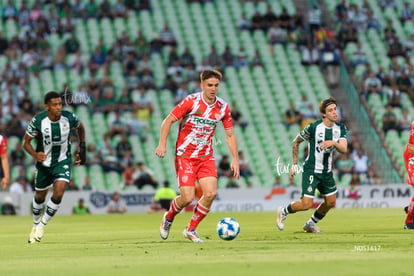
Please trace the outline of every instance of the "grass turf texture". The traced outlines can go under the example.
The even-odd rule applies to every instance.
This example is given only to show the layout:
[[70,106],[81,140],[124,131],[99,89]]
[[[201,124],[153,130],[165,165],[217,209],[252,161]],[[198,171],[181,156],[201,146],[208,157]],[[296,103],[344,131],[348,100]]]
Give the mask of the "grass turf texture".
[[[198,232],[201,238],[205,240],[205,244],[194,244],[182,237],[182,231],[192,214],[187,213],[177,216],[171,230],[169,240],[163,241],[159,236],[159,225],[163,213],[151,214],[103,215],[81,216],[56,216],[46,228],[43,242],[30,245],[26,243],[31,227],[31,217],[0,217],[0,275],[7,275],[261,275],[412,275],[412,256],[414,231],[402,229],[404,216],[403,209],[338,209],[332,211],[319,225],[323,233],[313,234],[302,232],[302,226],[312,213],[311,211],[288,215],[283,233],[275,228],[275,212],[251,213],[210,213],[199,227]],[[233,241],[220,241],[215,229],[218,220],[224,217],[234,217],[241,224],[241,234]]]

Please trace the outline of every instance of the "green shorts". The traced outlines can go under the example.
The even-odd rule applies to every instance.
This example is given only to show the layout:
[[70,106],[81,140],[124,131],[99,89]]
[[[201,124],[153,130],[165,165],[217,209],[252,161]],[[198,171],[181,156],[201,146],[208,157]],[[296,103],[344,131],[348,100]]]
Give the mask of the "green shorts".
[[71,160],[70,158],[56,164],[51,167],[45,167],[39,163],[36,164],[35,190],[45,190],[52,186],[56,180],[61,180],[69,183],[71,176]]
[[322,197],[329,196],[337,193],[337,189],[334,178],[332,172],[320,174],[312,171],[307,171],[305,170],[302,175],[302,197],[309,197],[314,198],[316,189],[318,189]]

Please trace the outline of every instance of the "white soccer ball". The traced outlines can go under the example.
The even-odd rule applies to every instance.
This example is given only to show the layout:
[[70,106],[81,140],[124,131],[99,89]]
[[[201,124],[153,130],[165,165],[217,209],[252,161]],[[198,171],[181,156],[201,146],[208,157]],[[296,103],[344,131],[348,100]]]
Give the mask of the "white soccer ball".
[[224,240],[232,240],[236,238],[239,235],[240,231],[240,226],[238,222],[235,219],[231,218],[223,218],[218,222],[217,227],[217,233],[220,238]]

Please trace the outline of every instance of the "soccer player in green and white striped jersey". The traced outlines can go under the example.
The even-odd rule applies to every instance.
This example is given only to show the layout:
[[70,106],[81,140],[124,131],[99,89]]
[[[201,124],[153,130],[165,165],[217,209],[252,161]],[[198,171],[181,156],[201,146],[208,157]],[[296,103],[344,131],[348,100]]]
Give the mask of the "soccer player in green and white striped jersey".
[[[72,158],[69,138],[71,129],[77,129],[79,140],[79,150],[75,157],[75,165],[82,165],[86,162],[85,137],[85,131],[82,124],[76,115],[68,111],[62,110],[62,100],[59,93],[52,91],[46,94],[44,98],[44,106],[46,110],[35,115],[27,127],[25,135],[23,139],[23,147],[33,158],[36,162],[35,192],[32,209],[33,215],[33,226],[28,241],[30,243],[40,242],[43,237],[44,228],[57,211],[60,205],[66,187],[71,177]],[[42,211],[49,188],[53,186],[53,193],[46,205],[46,209],[42,216]],[[35,150],[31,144],[31,140],[35,140],[36,148]]]
[[316,189],[318,189],[324,200],[318,207],[310,219],[305,224],[303,228],[305,232],[320,232],[317,224],[336,203],[336,196],[337,190],[332,171],[332,155],[334,150],[343,153],[347,152],[347,132],[345,126],[341,123],[336,122],[337,118],[337,107],[336,100],[332,98],[328,98],[321,102],[319,108],[322,115],[322,119],[317,120],[307,125],[296,137],[293,142],[292,152],[293,158],[293,165],[289,176],[293,178],[297,164],[299,144],[304,141],[308,141],[308,148],[309,152],[304,164],[302,178],[302,196],[300,201],[293,202],[284,207],[279,207],[277,211],[277,217],[276,224],[280,231],[284,229],[284,222],[288,214],[307,210],[312,207]]

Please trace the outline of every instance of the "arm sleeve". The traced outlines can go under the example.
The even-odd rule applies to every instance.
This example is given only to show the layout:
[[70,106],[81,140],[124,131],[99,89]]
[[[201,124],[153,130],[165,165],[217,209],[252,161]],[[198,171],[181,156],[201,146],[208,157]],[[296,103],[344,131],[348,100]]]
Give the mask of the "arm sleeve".
[[301,132],[300,130],[299,136],[305,140],[309,140],[311,137],[312,130],[311,132],[312,127],[312,123],[310,124],[308,124]]
[[4,156],[7,155],[7,147],[8,141],[6,137],[4,135],[3,138],[1,142],[0,143],[0,156]]
[[347,139],[347,131],[348,133],[347,129],[344,124],[341,124],[340,139]]
[[225,130],[233,128],[232,121],[231,113],[228,104],[225,109],[225,112],[222,121]]
[[185,116],[185,115],[189,113],[193,105],[193,102],[189,96],[188,96],[180,102],[170,113],[171,116],[178,120]]
[[38,123],[35,116],[34,116],[28,125],[26,129],[26,134],[33,138],[37,136],[40,131],[39,126],[38,128]]
[[80,124],[80,120],[78,116],[73,113],[70,113],[68,117],[69,117],[69,121],[71,129],[72,128],[78,128]]

